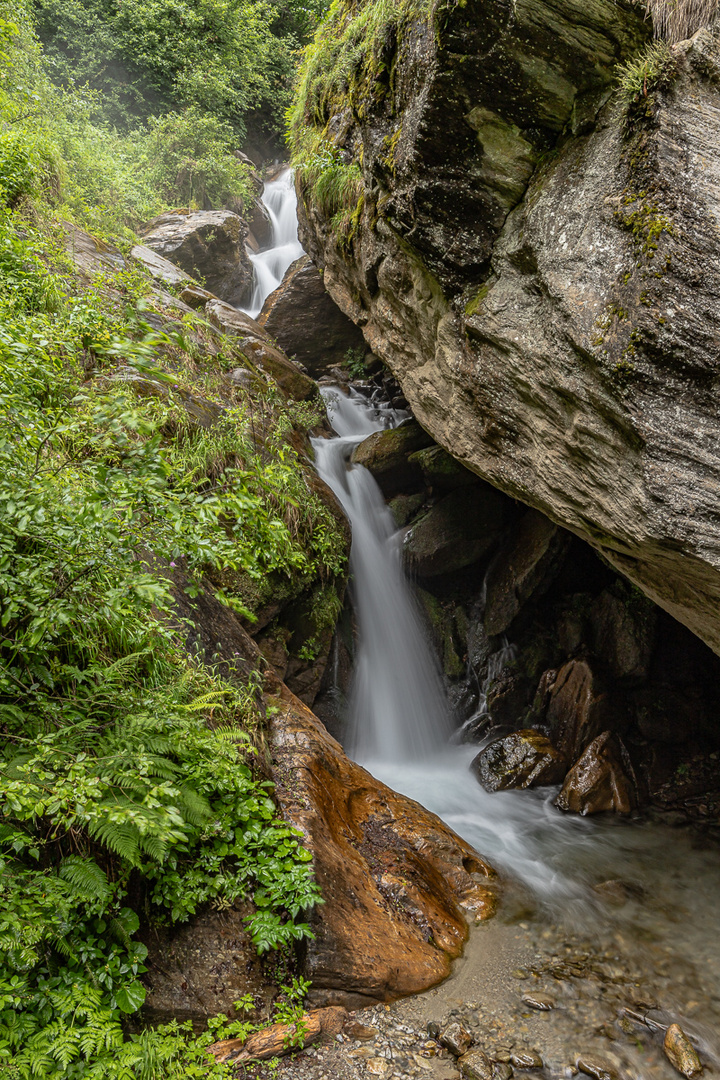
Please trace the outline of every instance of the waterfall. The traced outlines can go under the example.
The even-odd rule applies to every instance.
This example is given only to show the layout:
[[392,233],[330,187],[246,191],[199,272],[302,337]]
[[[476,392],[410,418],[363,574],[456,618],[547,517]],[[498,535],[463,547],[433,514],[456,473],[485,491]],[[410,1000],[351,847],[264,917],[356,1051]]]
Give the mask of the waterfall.
[[254,287],[249,306],[244,310],[255,319],[260,312],[267,296],[279,286],[288,267],[304,253],[297,234],[297,201],[292,170],[286,169],[276,179],[265,183],[262,195],[262,201],[267,210],[272,226],[272,239],[270,247],[260,253],[250,253],[250,259],[254,268]]
[[370,405],[360,394],[343,395],[338,389],[323,389],[331,423],[338,438],[314,440],[317,470],[336,495],[351,522],[353,538],[350,560],[359,637],[354,677],[350,695],[348,749],[356,760],[394,762],[425,759],[446,742],[450,729],[449,710],[442,687],[438,665],[425,637],[420,614],[403,570],[400,545],[395,525],[378,486],[368,469],[348,462],[353,448],[371,433],[396,424],[404,414]]

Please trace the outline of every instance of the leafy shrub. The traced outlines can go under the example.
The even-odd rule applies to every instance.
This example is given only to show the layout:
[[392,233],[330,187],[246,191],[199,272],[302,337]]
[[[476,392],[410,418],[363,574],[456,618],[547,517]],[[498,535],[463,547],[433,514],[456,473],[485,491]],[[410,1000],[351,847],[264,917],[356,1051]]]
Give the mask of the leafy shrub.
[[249,204],[253,194],[249,177],[249,167],[232,155],[233,131],[228,123],[192,108],[182,113],[172,112],[151,119],[143,143],[144,158],[148,164],[148,178],[162,198],[183,205],[216,208],[234,201]]
[[[208,1062],[203,1047],[221,1034],[238,1034],[243,1024],[219,1018],[199,1041],[181,1024],[126,1038],[122,1019],[142,1007],[145,948],[137,939],[138,915],[173,922],[187,920],[203,905],[253,901],[247,927],[259,952],[283,948],[310,932],[301,914],[320,899],[300,836],[277,816],[270,785],[252,766],[263,723],[255,684],[237,673],[230,682],[197,663],[179,646],[172,629],[172,578],[157,568],[180,569],[192,594],[209,566],[250,575],[331,573],[342,568],[343,551],[306,490],[296,455],[277,424],[275,432],[264,422],[271,448],[256,446],[250,414],[238,407],[209,431],[190,429],[182,402],[193,369],[182,335],[157,334],[129,317],[113,296],[127,284],[124,276],[79,294],[49,239],[27,220],[8,210],[0,218],[0,259],[14,260],[0,287],[0,827],[0,1062],[18,1079],[225,1076],[228,1069]],[[86,382],[88,356],[100,372],[119,364],[166,390],[157,397],[138,398],[121,378]],[[32,299],[42,277],[53,281],[57,300],[52,313]],[[168,373],[156,366],[159,355],[186,371]],[[243,601],[228,593],[225,602],[251,615]]]

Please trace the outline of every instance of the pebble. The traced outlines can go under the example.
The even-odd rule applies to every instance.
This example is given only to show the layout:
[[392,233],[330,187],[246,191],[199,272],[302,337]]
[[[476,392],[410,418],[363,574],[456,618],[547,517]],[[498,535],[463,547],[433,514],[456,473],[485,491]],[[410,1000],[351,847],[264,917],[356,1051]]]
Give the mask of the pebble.
[[493,1080],[493,1063],[489,1057],[480,1049],[473,1049],[458,1059],[458,1064],[462,1077],[466,1080]]
[[378,1027],[366,1025],[355,1021],[345,1023],[344,1032],[350,1039],[363,1040],[368,1040],[374,1038],[378,1035]]
[[472,1045],[474,1040],[470,1032],[459,1023],[455,1022],[444,1027],[440,1033],[439,1038],[440,1043],[458,1057],[466,1053]]
[[666,1056],[676,1070],[690,1080],[699,1075],[703,1070],[697,1053],[686,1034],[678,1024],[672,1024],[667,1029],[663,1044],[663,1048]]
[[539,1069],[543,1067],[543,1061],[539,1053],[534,1050],[521,1049],[515,1051],[511,1054],[510,1061],[515,1068],[522,1069]]
[[531,1008],[540,1011],[549,1011],[555,1008],[555,1003],[553,999],[548,996],[540,994],[526,994],[522,996],[522,1003]]
[[578,1070],[593,1078],[593,1080],[618,1080],[618,1075],[616,1070],[605,1059],[591,1055],[581,1055],[576,1060],[576,1066]]

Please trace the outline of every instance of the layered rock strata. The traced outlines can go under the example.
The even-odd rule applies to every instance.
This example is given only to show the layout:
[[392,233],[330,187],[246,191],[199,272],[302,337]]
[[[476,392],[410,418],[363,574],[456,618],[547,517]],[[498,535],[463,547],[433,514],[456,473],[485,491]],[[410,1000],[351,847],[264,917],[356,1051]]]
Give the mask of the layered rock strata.
[[388,39],[374,79],[350,72],[347,91],[315,81],[308,92],[304,123],[349,160],[362,163],[363,193],[350,239],[339,239],[308,188],[301,217],[301,241],[324,271],[325,285],[343,310],[361,326],[369,347],[391,367],[422,426],[468,468],[591,543],[615,567],[716,650],[720,651],[720,423],[715,405],[720,279],[717,231],[720,201],[720,56],[716,38],[705,29],[677,48],[661,72],[650,69],[642,91],[629,104],[614,93],[614,65],[641,51],[651,31],[638,7],[624,3],[482,3],[471,1],[461,6],[442,5],[434,20],[409,22]]

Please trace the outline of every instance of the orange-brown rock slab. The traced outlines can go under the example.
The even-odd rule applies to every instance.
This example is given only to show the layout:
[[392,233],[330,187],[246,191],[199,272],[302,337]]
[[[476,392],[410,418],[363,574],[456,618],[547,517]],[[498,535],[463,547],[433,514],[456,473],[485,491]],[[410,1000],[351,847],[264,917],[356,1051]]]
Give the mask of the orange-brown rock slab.
[[315,939],[308,944],[305,973],[312,981],[311,1002],[356,1007],[374,1001],[385,1001],[426,989],[449,975],[452,958],[459,956],[468,933],[468,920],[476,921],[492,914],[494,899],[486,884],[494,872],[473,850],[436,816],[408,798],[392,791],[349,758],[309,710],[283,686],[272,702],[279,707],[270,727],[276,795],[282,814],[302,831],[313,857],[316,877],[326,903],[316,908],[311,919]]

